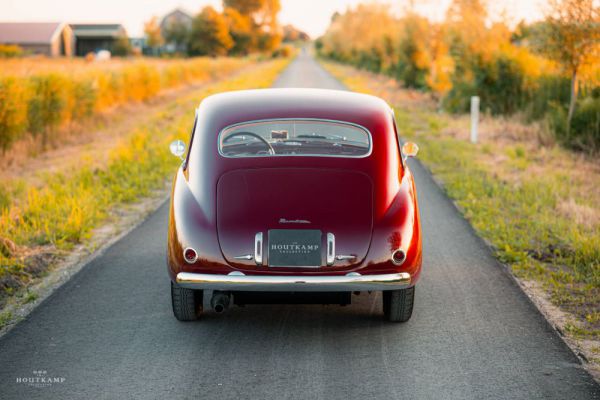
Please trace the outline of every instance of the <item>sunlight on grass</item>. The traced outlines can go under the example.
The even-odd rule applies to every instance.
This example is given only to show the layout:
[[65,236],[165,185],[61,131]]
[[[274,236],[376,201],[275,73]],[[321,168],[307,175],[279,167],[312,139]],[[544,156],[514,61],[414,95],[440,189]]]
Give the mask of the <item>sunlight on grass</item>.
[[147,59],[135,60],[115,60],[102,64],[92,64],[74,59],[48,60],[12,59],[0,59],[0,151],[8,151],[14,142],[31,134],[32,138],[43,143],[44,147],[56,134],[59,129],[66,127],[73,122],[81,122],[86,118],[125,103],[147,101],[155,97],[163,91],[194,83],[209,82],[250,64],[255,59],[247,58],[220,58],[198,57],[199,58],[164,60]]
[[[578,184],[568,171],[553,165],[540,165],[535,153],[528,152],[519,142],[499,149],[488,143],[473,145],[467,141],[443,134],[442,130],[449,122],[449,117],[429,109],[408,110],[397,106],[394,113],[403,138],[415,140],[420,147],[419,158],[443,184],[444,190],[456,203],[479,234],[490,243],[497,258],[511,268],[515,275],[542,283],[554,303],[582,318],[580,326],[570,325],[568,331],[579,336],[596,337],[600,332],[600,321],[597,311],[600,300],[600,231],[597,224],[579,223],[558,210],[567,198],[581,208],[588,200],[573,186]],[[354,71],[348,80],[349,69],[330,62],[322,62],[326,69],[352,89],[369,92],[368,78]],[[517,180],[507,180],[500,168],[518,175]],[[565,158],[565,153],[558,152],[551,158],[558,163]],[[506,158],[492,162],[487,160],[498,155],[501,151]],[[534,165],[539,172],[534,174],[526,172]]]
[[41,272],[33,272],[28,269],[27,253],[39,246],[47,246],[58,251],[69,249],[89,238],[93,229],[106,220],[117,206],[135,201],[163,188],[180,163],[168,150],[168,144],[176,138],[188,138],[194,109],[204,97],[211,94],[231,90],[268,87],[291,60],[281,59],[262,63],[235,77],[212,85],[177,101],[173,106],[191,111],[172,121],[168,110],[158,112],[147,125],[139,127],[111,151],[108,163],[104,168],[90,167],[84,160],[77,168],[67,172],[45,175],[42,187],[27,186],[24,182],[9,183],[4,181],[0,195],[0,300],[13,293]]

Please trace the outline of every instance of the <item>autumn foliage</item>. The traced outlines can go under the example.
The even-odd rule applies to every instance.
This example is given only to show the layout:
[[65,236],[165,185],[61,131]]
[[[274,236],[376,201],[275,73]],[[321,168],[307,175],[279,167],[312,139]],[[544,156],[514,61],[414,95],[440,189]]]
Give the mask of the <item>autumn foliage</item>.
[[162,90],[200,81],[207,81],[211,78],[238,68],[248,62],[243,60],[197,58],[187,60],[167,61],[151,60],[117,61],[97,65],[93,64],[89,65],[81,60],[10,60],[0,61],[2,68],[0,75],[0,153],[8,150],[15,140],[29,135],[37,142],[45,145],[57,130],[73,122],[82,122],[87,117],[125,103],[145,101],[154,97]]
[[206,55],[210,56],[229,55],[238,56],[257,52],[268,53],[278,49],[284,33],[278,23],[277,16],[281,8],[279,0],[222,0],[223,11],[218,11],[211,6],[206,6],[195,15],[190,26],[184,23],[172,23],[161,32],[155,18],[149,20],[144,27],[147,38],[152,39],[149,44],[152,54],[159,52],[159,48],[163,42],[174,44],[181,55]]
[[[438,100],[441,107],[452,112],[467,112],[471,96],[479,95],[484,112],[507,115],[518,114],[527,119],[545,120],[559,137],[572,147],[600,150],[600,60],[598,50],[600,39],[600,20],[591,0],[555,0],[554,14],[544,21],[529,25],[522,23],[512,28],[504,21],[493,21],[482,0],[454,0],[448,9],[444,22],[434,22],[412,11],[406,11],[400,16],[394,15],[386,5],[374,3],[362,4],[342,14],[334,15],[329,29],[317,42],[317,48],[322,55],[369,70],[391,75],[407,87],[428,91]],[[589,11],[586,17],[579,20],[566,18],[556,11],[574,5]],[[577,81],[573,78],[572,59],[577,61]],[[543,42],[559,44],[552,53],[549,45],[538,45]],[[574,98],[571,92],[579,93],[580,97]],[[582,56],[573,58],[573,52]],[[569,56],[564,54],[573,48]]]

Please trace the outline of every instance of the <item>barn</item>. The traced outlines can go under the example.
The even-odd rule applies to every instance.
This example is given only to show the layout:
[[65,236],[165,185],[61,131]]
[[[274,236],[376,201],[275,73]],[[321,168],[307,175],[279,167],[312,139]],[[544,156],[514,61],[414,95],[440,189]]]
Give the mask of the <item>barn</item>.
[[119,46],[126,42],[128,45],[127,33],[123,25],[119,24],[70,24],[75,38],[75,54],[78,56],[84,56],[91,52],[96,52],[100,50],[107,50],[114,54],[119,52]]
[[13,45],[17,45],[22,48],[25,52],[32,54],[39,54],[51,57],[66,56],[73,56],[73,33],[70,27],[66,23],[54,22],[2,22],[0,25],[0,44]]

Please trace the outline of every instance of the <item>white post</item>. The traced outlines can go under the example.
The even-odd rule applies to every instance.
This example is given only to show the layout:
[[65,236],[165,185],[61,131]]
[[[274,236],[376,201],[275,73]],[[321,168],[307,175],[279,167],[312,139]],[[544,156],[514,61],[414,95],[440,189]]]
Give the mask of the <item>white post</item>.
[[472,143],[477,143],[478,137],[478,132],[479,110],[479,106],[480,100],[478,96],[471,96],[471,126],[470,139]]

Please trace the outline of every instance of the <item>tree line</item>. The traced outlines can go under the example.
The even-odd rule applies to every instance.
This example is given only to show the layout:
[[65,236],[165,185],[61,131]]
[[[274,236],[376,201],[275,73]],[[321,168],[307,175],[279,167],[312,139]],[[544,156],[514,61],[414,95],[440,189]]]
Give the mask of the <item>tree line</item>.
[[467,112],[471,96],[478,95],[486,112],[505,115],[519,114],[530,120],[545,120],[557,137],[572,147],[594,151],[600,150],[600,9],[593,0],[550,0],[545,20],[529,24],[522,22],[512,28],[506,21],[492,21],[485,0],[453,0],[442,22],[433,22],[409,9],[400,16],[395,16],[386,5],[378,4],[362,4],[342,14],[335,14],[327,31],[316,43],[317,49],[321,55],[379,73],[390,75],[407,87],[428,91],[437,99],[440,107],[451,112]]
[[168,43],[174,45],[179,53],[191,56],[242,56],[256,52],[272,52],[277,50],[283,40],[290,40],[294,38],[307,39],[306,35],[290,26],[280,28],[277,17],[281,7],[279,0],[223,0],[223,11],[220,12],[208,5],[192,18],[191,24],[175,22],[161,28],[158,20],[155,16],[145,24],[145,33],[148,47],[156,49]]

